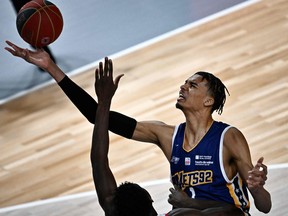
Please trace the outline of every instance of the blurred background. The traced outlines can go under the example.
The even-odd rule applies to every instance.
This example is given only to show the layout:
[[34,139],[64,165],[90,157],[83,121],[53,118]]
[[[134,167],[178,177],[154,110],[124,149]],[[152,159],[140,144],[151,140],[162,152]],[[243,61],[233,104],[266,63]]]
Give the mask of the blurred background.
[[[179,1],[169,0],[153,1],[155,0],[136,1],[132,0],[116,1],[86,0],[84,3],[76,0],[54,0],[53,3],[55,3],[62,13],[64,21],[64,27],[61,35],[54,43],[49,46],[57,61],[57,64],[67,73],[110,55],[117,53],[178,28],[243,2],[243,0],[205,0],[199,1],[183,0]],[[1,28],[0,39],[0,104],[26,92],[26,90],[46,82],[50,80],[50,76],[41,72],[36,68],[24,62],[20,59],[13,58],[4,48],[6,45],[5,40],[9,40],[20,46],[30,48],[28,44],[20,38],[16,28],[16,13],[10,0],[2,0],[0,4],[1,11],[0,16],[0,24]]]

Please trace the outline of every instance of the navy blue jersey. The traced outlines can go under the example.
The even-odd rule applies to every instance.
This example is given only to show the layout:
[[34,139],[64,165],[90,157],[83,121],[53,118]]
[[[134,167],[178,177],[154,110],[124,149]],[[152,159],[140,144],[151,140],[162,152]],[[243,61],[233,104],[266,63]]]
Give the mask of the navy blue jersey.
[[235,176],[230,180],[226,175],[224,168],[222,157],[223,141],[225,133],[231,126],[221,122],[214,121],[212,125],[206,134],[198,144],[194,148],[187,152],[183,147],[184,141],[184,134],[186,123],[183,123],[176,127],[173,138],[172,156],[170,162],[171,176],[173,184],[175,184],[179,186],[192,198],[220,201],[233,204],[248,215],[250,204],[248,197],[247,189],[239,174]]

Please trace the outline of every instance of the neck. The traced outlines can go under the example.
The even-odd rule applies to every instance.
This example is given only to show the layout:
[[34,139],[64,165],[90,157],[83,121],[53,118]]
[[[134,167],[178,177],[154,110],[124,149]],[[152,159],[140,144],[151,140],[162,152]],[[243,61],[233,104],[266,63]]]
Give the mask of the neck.
[[212,115],[201,116],[199,115],[191,115],[190,117],[186,116],[186,120],[185,137],[185,141],[184,145],[185,149],[190,149],[195,147],[202,139],[208,131],[210,128],[214,120],[213,121]]
[[214,121],[211,114],[201,113],[196,114],[192,113],[194,114],[185,114],[186,120],[186,127],[189,128],[190,132],[194,134],[195,133],[202,131],[203,131],[207,132],[207,128],[209,129],[213,121]]

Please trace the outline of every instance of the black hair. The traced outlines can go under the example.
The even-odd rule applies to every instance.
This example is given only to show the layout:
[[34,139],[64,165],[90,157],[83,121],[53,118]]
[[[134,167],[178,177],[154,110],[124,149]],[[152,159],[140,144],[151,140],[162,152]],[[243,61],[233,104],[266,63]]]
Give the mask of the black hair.
[[153,208],[152,203],[153,202],[150,195],[145,189],[141,187],[137,184],[129,182],[123,182],[116,190],[114,196],[114,200],[116,215],[119,216],[148,216]]
[[216,110],[220,116],[222,114],[224,105],[226,101],[226,95],[225,91],[227,92],[229,96],[230,96],[229,92],[225,85],[223,84],[221,80],[209,72],[200,71],[198,72],[194,73],[203,77],[203,79],[207,80],[208,93],[214,98],[214,103],[212,107],[211,113],[212,113]]

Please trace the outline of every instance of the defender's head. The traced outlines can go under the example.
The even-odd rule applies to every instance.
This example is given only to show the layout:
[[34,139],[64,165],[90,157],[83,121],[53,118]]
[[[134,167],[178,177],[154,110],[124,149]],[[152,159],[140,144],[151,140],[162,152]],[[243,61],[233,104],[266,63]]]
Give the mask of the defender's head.
[[152,205],[153,201],[149,193],[144,189],[137,184],[129,182],[125,182],[120,185],[116,190],[114,198],[115,207],[117,212],[117,216],[136,216],[134,215],[141,216],[157,216],[157,213]]

